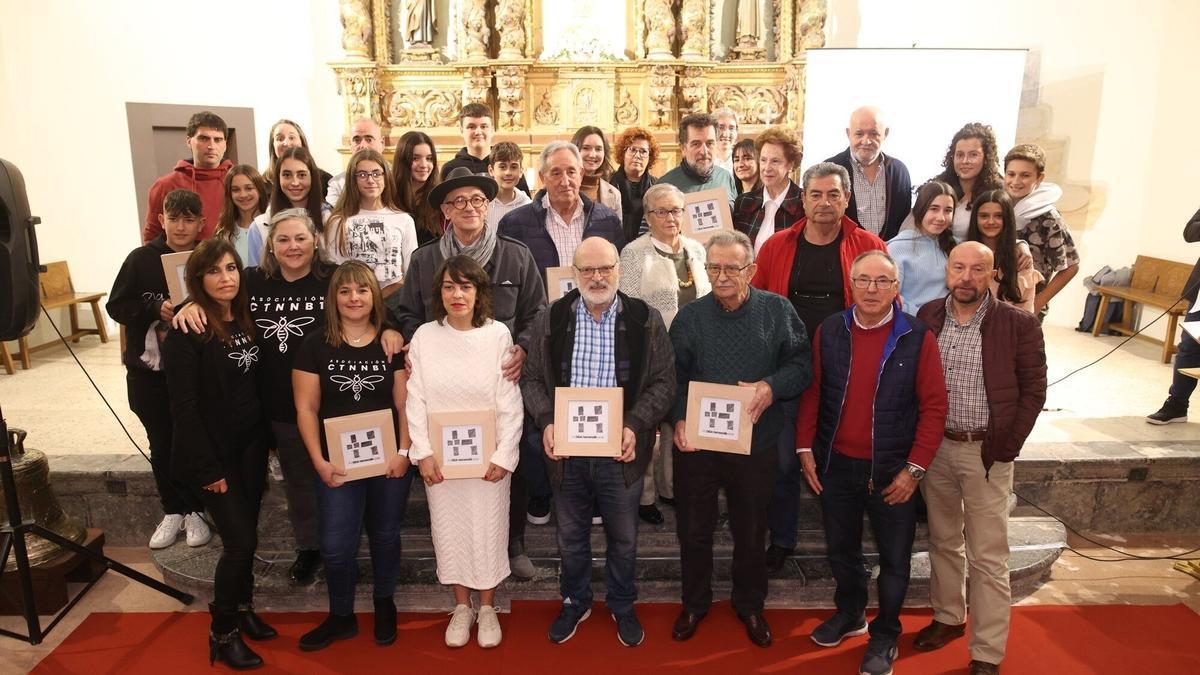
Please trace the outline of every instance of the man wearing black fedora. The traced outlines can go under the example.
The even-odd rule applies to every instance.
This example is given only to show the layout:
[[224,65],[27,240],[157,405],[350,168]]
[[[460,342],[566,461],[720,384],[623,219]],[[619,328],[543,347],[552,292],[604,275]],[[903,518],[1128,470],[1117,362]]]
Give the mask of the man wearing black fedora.
[[[513,335],[512,357],[501,365],[505,376],[514,382],[518,381],[528,349],[520,336],[546,303],[546,292],[533,256],[524,244],[512,238],[501,236],[486,224],[486,212],[499,187],[490,176],[475,174],[465,167],[457,167],[450,171],[444,180],[429,193],[428,204],[441,211],[450,224],[441,238],[427,243],[414,252],[404,283],[399,292],[399,305],[393,316],[406,342],[410,340],[419,326],[433,320],[434,276],[444,259],[458,255],[470,256],[487,272],[493,285],[493,315],[495,320],[506,325]],[[511,572],[519,578],[531,578],[535,572],[524,550],[524,530],[528,493],[525,471],[518,465],[511,482],[509,552]]]

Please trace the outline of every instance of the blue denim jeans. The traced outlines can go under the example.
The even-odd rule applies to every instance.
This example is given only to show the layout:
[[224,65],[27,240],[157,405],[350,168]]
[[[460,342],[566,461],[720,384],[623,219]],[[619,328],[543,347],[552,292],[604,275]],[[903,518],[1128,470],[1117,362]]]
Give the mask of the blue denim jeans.
[[402,516],[413,476],[417,472],[414,466],[402,478],[394,479],[381,476],[348,482],[332,489],[317,479],[316,488],[320,526],[320,552],[326,572],[330,612],[339,616],[347,616],[353,613],[355,590],[358,574],[357,553],[364,524],[367,533],[374,578],[373,597],[390,597],[394,594],[401,552],[400,537]]
[[598,503],[606,534],[606,561],[605,565],[606,605],[610,612],[619,616],[631,611],[637,598],[636,573],[638,508],[643,482],[643,477],[626,486],[624,476],[624,464],[610,458],[575,457],[563,460],[563,474],[555,495],[555,507],[557,519],[557,536],[561,559],[560,580],[560,594],[574,604],[590,607],[593,597],[591,586],[591,552],[590,535],[593,503]]
[[1190,398],[1198,383],[1196,379],[1179,373],[1179,369],[1200,367],[1200,344],[1188,334],[1184,332],[1180,340],[1175,358],[1172,384],[1170,388],[1169,395],[1172,400],[1186,408]]
[[892,476],[876,476],[874,489],[868,492],[868,483],[871,478],[871,461],[851,458],[833,451],[827,469],[820,477],[823,489],[821,498],[828,557],[836,583],[834,602],[840,615],[855,618],[864,614],[867,604],[870,575],[862,549],[864,510],[869,518],[879,553],[880,572],[877,583],[878,587],[879,611],[870,625],[870,638],[894,644],[901,633],[900,613],[908,588],[915,527],[915,505],[913,497],[903,504],[887,505],[881,493],[891,482]]
[[787,549],[794,549],[797,544],[797,535],[801,485],[800,465],[796,451],[795,431],[799,405],[799,399],[783,401],[780,403],[784,418],[784,425],[779,437],[778,453],[779,457],[779,469],[768,510],[769,544]]

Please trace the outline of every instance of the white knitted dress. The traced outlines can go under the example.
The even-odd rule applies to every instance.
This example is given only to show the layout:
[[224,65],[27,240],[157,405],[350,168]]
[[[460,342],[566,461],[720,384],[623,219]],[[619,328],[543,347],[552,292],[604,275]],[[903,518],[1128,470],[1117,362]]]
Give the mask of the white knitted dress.
[[[432,412],[496,409],[497,448],[491,462],[512,472],[519,460],[518,443],[522,427],[522,399],[518,386],[502,377],[500,366],[513,342],[505,325],[490,321],[485,326],[465,332],[434,322],[423,324],[413,336],[409,353],[414,369],[408,383],[407,414],[412,442],[410,457],[414,464],[432,455],[427,416]],[[480,479],[453,479],[426,488],[439,581],[444,584],[457,584],[476,589],[491,589],[510,575],[507,551],[508,537],[510,476],[494,484]]]

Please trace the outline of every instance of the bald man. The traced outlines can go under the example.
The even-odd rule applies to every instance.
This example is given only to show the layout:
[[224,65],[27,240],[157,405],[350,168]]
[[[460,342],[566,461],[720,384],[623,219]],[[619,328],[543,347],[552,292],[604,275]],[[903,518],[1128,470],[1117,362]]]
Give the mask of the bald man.
[[909,215],[912,205],[912,190],[910,174],[904,163],[883,153],[883,145],[890,132],[881,110],[873,105],[856,109],[852,114],[846,132],[850,146],[844,151],[826,160],[840,165],[847,169],[851,178],[850,202],[845,214],[865,229],[887,241],[898,233],[902,222]]
[[969,646],[971,675],[997,674],[1007,647],[1011,598],[1009,583],[1008,500],[1012,490],[1014,463],[1045,402],[1047,382],[1043,335],[1037,317],[993,298],[988,288],[995,266],[991,250],[977,242],[965,242],[952,249],[946,267],[946,283],[951,295],[922,306],[917,315],[937,337],[949,402],[944,438],[920,486],[928,508],[931,603],[934,611],[933,622],[917,634],[913,647],[919,651],[937,650],[965,633],[969,593],[971,621]]
[[[385,149],[385,143],[380,125],[370,118],[358,118],[352,123],[350,137],[350,151],[351,155],[361,150],[372,149],[384,155]],[[342,172],[330,180],[327,190],[326,201],[331,205],[335,205],[345,186],[345,173]]]
[[[593,503],[598,503],[606,537],[605,604],[615,623],[618,641],[629,648],[641,644],[645,634],[635,612],[638,509],[646,467],[651,459],[656,429],[672,404],[676,391],[674,353],[660,313],[642,301],[617,291],[620,271],[617,247],[602,237],[585,238],[575,249],[573,259],[576,288],[540,312],[528,329],[530,350],[522,372],[521,387],[526,408],[543,433],[543,445],[554,496],[560,557],[560,590],[563,604],[547,635],[554,644],[567,641],[591,612],[591,524]],[[557,387],[621,387],[623,402],[622,429],[608,431],[619,435],[621,455],[614,457],[565,457],[555,452],[555,395]]]

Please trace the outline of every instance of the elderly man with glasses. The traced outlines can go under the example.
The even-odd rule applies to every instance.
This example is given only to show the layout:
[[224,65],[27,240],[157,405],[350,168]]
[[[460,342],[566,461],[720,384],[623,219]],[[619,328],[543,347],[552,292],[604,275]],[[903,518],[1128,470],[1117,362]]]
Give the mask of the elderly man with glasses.
[[864,511],[869,517],[879,553],[878,613],[869,626],[870,638],[859,672],[869,675],[891,674],[901,630],[900,613],[907,592],[916,520],[914,494],[940,444],[948,403],[937,339],[924,324],[901,312],[898,299],[898,267],[886,252],[872,250],[859,255],[849,267],[854,305],[822,321],[813,340],[813,382],[802,396],[796,431],[796,449],[806,482],[821,499],[828,559],[836,582],[835,615],[816,628],[810,638],[819,645],[833,648],[845,638],[869,631],[865,616],[870,576],[862,548]]
[[[572,264],[577,287],[540,313],[529,330],[530,356],[525,365],[521,388],[527,409],[543,433],[543,445],[554,494],[561,565],[559,579],[563,604],[547,635],[552,642],[561,643],[571,638],[579,624],[590,615],[592,600],[592,560],[590,523],[594,502],[603,516],[606,543],[605,568],[606,606],[616,624],[618,640],[630,648],[643,642],[644,632],[635,613],[638,504],[658,425],[672,403],[676,387],[671,344],[659,312],[642,301],[618,292],[620,272],[616,247],[601,237],[590,237],[577,246]],[[558,387],[620,387],[623,391],[622,454],[618,457],[561,457],[555,453],[555,392]]]
[[[669,417],[675,427],[674,484],[682,574],[682,610],[673,627],[674,640],[691,639],[712,603],[713,536],[718,520],[718,491],[725,490],[729,527],[734,542],[731,604],[753,643],[764,648],[772,643],[771,631],[762,614],[767,591],[767,572],[763,542],[766,536],[767,510],[778,466],[777,440],[784,421],[778,400],[798,397],[812,379],[809,340],[793,307],[785,298],[751,287],[750,282],[756,271],[752,244],[743,232],[720,231],[707,241],[705,272],[713,291],[680,309],[669,331],[674,347],[678,392]],[[747,411],[753,424],[750,455],[700,450],[686,434],[686,415],[689,385],[692,381],[749,387],[755,392]]]

